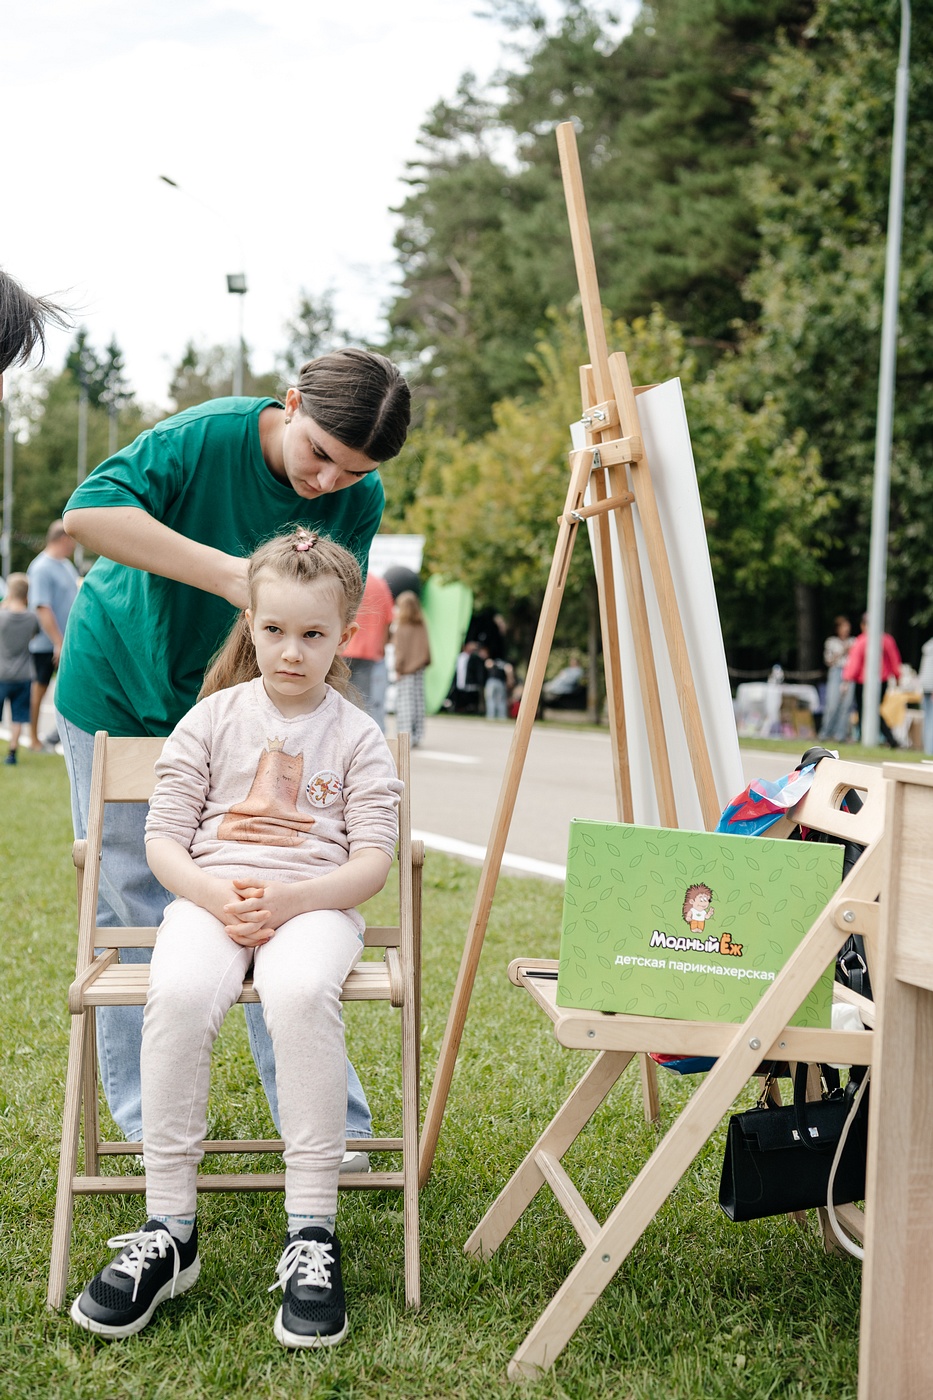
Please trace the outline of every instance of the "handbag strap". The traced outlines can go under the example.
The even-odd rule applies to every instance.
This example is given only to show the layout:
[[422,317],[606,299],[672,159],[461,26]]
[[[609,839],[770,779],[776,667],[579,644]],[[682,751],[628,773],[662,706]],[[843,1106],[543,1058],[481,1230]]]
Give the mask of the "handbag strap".
[[807,1117],[807,1100],[806,1096],[809,1065],[805,1062],[797,1062],[794,1079],[794,1103],[796,1130],[801,1143],[809,1150],[819,1153],[825,1153],[832,1150],[835,1144],[815,1143],[812,1138]]
[[[857,1090],[852,1096],[850,1109],[843,1127],[830,1170],[827,1191],[827,1210],[831,1226],[836,1237],[844,1249],[854,1257],[864,1260],[865,1249],[848,1236],[839,1223],[834,1206],[833,1190],[836,1173],[840,1163],[850,1128],[858,1112],[862,1100],[868,1087],[871,1073],[870,1067],[864,1067],[862,1078]],[[850,1088],[853,1081],[850,1077]]]

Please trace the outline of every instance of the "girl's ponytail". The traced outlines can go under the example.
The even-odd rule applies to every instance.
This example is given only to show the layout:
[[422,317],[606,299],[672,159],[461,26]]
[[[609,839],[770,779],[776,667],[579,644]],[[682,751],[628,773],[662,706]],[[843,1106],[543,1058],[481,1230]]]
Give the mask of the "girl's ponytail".
[[260,674],[256,659],[256,654],[245,613],[241,612],[225,642],[210,663],[198,696],[199,700],[220,690],[257,678]]
[[351,700],[356,704],[360,704],[361,698],[358,692],[351,682],[351,668],[343,657],[339,654],[335,656],[326,678],[326,683],[343,696]]

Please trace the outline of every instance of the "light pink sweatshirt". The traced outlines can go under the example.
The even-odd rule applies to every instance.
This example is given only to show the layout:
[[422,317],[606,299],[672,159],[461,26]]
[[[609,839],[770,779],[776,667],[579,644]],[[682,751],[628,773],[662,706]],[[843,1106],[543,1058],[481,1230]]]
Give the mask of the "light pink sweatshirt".
[[343,866],[353,851],[370,846],[394,855],[397,832],[397,807],[402,789],[385,738],[373,720],[328,686],[322,705],[308,715],[285,718],[266,695],[261,678],[217,692],[198,703],[184,716],[167,740],[155,768],[158,780],[146,824],[146,840],[169,837],[189,851],[198,865],[225,879],[252,875],[292,882]]

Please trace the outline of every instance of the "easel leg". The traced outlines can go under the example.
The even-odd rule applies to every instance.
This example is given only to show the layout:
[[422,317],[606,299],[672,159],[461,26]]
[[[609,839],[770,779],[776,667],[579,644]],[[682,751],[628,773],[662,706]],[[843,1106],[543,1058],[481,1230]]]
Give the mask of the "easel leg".
[[572,454],[571,479],[533,649],[486,854],[463,951],[455,989],[423,1125],[420,1152],[420,1181],[423,1186],[430,1175],[466,1018],[518,790],[520,778],[529,745],[578,526],[569,515],[582,504],[591,469],[592,453],[585,451]]
[[[603,640],[604,671],[614,774],[617,818],[620,822],[634,822],[634,816],[620,652],[618,646],[609,644],[608,640],[620,636],[612,554],[610,526],[607,515],[601,514],[595,518],[594,527],[596,547],[593,552],[601,633]],[[584,403],[592,402],[596,394],[592,366],[583,366],[580,370],[582,399]],[[606,498],[605,471],[599,470],[592,473],[591,484],[593,497],[598,501]]]

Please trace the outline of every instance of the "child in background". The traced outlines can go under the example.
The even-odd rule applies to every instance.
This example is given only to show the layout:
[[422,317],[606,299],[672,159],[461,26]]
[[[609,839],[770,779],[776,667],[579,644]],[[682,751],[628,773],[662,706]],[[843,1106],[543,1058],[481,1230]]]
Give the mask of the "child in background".
[[7,700],[10,704],[11,724],[8,753],[4,761],[5,765],[15,765],[22,726],[29,723],[30,695],[34,672],[28,643],[42,630],[37,617],[28,607],[28,576],[22,573],[10,573],[7,582],[7,594],[0,606],[0,720]]
[[329,1346],[344,1339],[347,1324],[335,1223],[347,1087],[340,989],[362,951],[364,922],[355,907],[383,888],[394,855],[400,787],[385,740],[375,723],[344,697],[349,671],[340,653],[352,634],[363,583],[356,558],[329,540],[300,529],[261,546],[249,560],[248,605],[206,676],[201,698],[169,736],[156,767],[158,781],[146,827],[147,857],[156,877],[178,897],[167,907],[154,950],[142,1042],[142,1096],[148,1219],[140,1231],[108,1241],[119,1253],[74,1302],[70,1316],[86,1330],[111,1338],[133,1335],[148,1323],[160,1302],[193,1286],[200,1270],[195,1213],[197,1169],[203,1155],[212,1043],[251,966],[274,1049],[285,1160],[287,1232],[275,1283],[285,1293],[273,1329],[287,1348]]
[[401,592],[396,601],[396,619],[393,632],[395,670],[397,675],[396,708],[396,728],[398,733],[408,733],[411,737],[411,746],[416,747],[423,739],[425,723],[424,671],[431,661],[431,655],[427,628],[419,601],[414,591]]

